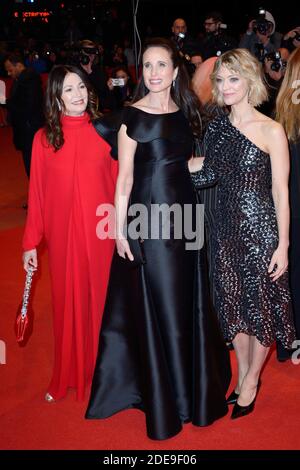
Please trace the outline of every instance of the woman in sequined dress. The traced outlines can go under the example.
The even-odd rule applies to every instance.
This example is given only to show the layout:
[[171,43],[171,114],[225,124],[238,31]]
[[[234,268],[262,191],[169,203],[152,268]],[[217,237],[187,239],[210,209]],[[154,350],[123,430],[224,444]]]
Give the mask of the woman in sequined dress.
[[215,228],[212,238],[212,247],[214,259],[213,276],[216,295],[216,308],[225,339],[233,342],[238,362],[238,382],[227,402],[235,405],[232,414],[232,418],[240,417],[253,411],[258,388],[260,373],[271,345],[276,338],[287,348],[291,347],[295,337],[288,283],[289,205],[288,196],[289,154],[286,136],[281,125],[259,113],[254,107],[261,103],[267,96],[262,77],[260,63],[245,49],[236,49],[223,54],[216,62],[212,76],[214,99],[220,105],[231,106],[230,114],[218,117],[210,123],[204,141],[205,164],[202,159],[195,158],[188,162],[195,187],[204,187],[218,181],[218,197]]

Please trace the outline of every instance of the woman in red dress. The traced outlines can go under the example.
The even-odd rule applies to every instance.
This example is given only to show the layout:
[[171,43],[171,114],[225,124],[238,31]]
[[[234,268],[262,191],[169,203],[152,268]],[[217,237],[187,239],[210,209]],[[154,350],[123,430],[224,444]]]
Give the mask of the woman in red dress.
[[97,116],[95,96],[81,71],[75,67],[67,66],[57,66],[50,72],[46,94],[46,127],[37,132],[34,139],[32,155],[32,170],[30,181],[28,214],[23,241],[23,258],[25,271],[32,265],[36,270],[38,264],[36,248],[44,236],[48,247],[52,292],[54,319],[53,323],[54,331],[55,350],[53,375],[45,399],[50,402],[64,397],[69,387],[76,388],[78,401],[84,399],[85,388],[91,381],[98,348],[98,341],[100,325],[114,245],[113,238],[98,239],[96,230],[99,219],[96,212],[100,204],[113,204],[115,184],[117,173],[117,162],[110,157],[110,147],[97,133],[92,123]]

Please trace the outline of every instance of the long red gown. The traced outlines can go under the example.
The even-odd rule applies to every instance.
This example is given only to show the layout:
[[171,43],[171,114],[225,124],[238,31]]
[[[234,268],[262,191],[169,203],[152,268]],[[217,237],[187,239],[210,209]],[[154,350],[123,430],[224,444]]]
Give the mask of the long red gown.
[[85,388],[91,381],[98,348],[99,331],[105,299],[110,267],[115,241],[111,239],[100,240],[96,234],[96,226],[100,219],[96,214],[97,207],[102,203],[113,204],[115,185],[117,174],[117,162],[110,157],[110,147],[96,132],[89,120],[89,116],[86,114],[80,117],[63,116],[62,121],[65,143],[59,151],[55,152],[47,144],[43,129],[38,131],[35,136],[33,145],[27,221],[23,241],[23,250],[35,249],[44,236],[48,247],[52,292],[54,319],[53,323],[55,348],[53,376],[47,391],[56,399],[66,396],[68,387],[76,388],[78,401],[84,399]]

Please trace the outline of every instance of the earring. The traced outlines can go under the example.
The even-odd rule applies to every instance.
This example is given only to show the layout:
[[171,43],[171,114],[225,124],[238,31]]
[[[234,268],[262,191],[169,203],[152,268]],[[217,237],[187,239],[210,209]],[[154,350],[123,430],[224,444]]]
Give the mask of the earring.
[[173,79],[172,84],[173,88],[175,88],[175,85],[176,81],[177,80]]

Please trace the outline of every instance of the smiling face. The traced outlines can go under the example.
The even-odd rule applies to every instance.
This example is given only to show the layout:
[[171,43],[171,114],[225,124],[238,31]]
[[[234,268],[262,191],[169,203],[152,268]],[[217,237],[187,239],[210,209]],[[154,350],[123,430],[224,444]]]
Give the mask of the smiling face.
[[217,90],[225,105],[229,106],[238,104],[244,100],[248,100],[249,87],[249,83],[247,79],[242,76],[237,72],[230,70],[226,67],[222,65],[219,70],[217,74],[215,79]]
[[88,101],[88,93],[87,89],[85,85],[79,76],[75,73],[68,73],[65,77],[63,84],[63,89],[61,99],[63,101],[65,109],[65,114],[71,116],[81,116],[85,111],[87,107]]
[[149,90],[149,91],[157,93],[171,88],[172,82],[177,76],[178,69],[174,67],[170,54],[165,48],[161,47],[151,47],[146,50],[143,56],[143,77],[145,85]]

